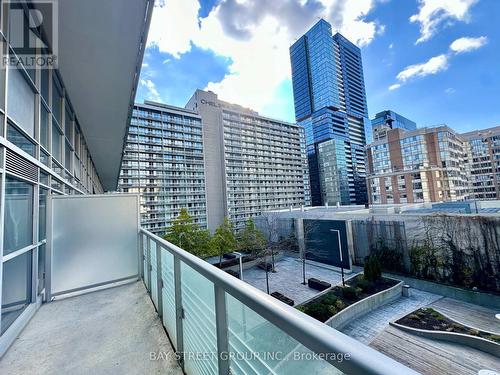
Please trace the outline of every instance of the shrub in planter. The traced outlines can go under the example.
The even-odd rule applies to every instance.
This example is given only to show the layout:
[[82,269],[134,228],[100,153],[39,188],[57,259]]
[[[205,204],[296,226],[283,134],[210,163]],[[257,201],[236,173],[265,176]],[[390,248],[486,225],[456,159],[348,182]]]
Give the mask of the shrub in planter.
[[339,311],[345,308],[346,304],[345,306],[345,303],[341,300],[340,299],[336,301],[335,304],[336,309]]
[[336,307],[334,306],[329,306],[328,311],[329,309],[330,316],[332,316],[336,315],[338,311]]
[[379,260],[377,256],[373,254],[366,258],[365,257],[364,274],[364,278],[369,281],[374,282],[380,279],[382,274]]
[[363,278],[359,280],[358,279],[357,286],[360,288],[365,292],[369,292],[373,289],[374,285],[373,282],[370,281],[365,278]]
[[329,306],[319,303],[315,303],[310,305],[306,306],[306,313],[311,316],[323,322],[327,320],[331,315],[330,311],[329,310]]
[[336,296],[331,294],[327,294],[321,301],[322,304],[329,305],[333,305],[336,303],[337,299],[337,297]]
[[349,286],[347,286],[342,288],[342,294],[346,299],[353,300],[357,297],[358,292],[357,292],[356,288]]

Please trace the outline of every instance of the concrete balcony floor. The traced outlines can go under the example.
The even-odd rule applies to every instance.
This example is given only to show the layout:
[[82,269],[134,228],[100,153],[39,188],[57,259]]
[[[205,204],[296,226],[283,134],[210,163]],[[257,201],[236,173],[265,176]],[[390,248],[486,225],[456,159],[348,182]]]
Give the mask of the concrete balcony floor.
[[[171,374],[183,374],[176,361],[171,345],[142,282],[136,282],[129,284],[68,298],[42,305],[28,325],[0,361],[0,374]],[[150,360],[150,352],[169,353],[160,360]]]

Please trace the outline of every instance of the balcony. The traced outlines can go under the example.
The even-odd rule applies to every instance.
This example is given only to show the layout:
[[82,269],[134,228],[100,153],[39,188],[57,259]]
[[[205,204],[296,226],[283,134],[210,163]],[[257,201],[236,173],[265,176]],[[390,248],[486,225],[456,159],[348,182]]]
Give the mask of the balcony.
[[[49,232],[46,257],[45,303],[21,332],[0,361],[0,373],[156,373],[217,374],[382,374],[386,375],[417,374],[401,364],[254,288],[144,229],[140,229],[138,223],[139,197],[132,195],[109,194],[98,196],[67,196],[51,197],[49,203]],[[44,355],[33,356],[33,348]],[[15,324],[21,325],[22,315]]]
[[[156,373],[183,374],[175,359],[175,354],[143,284],[139,282],[129,284],[45,304],[40,309],[0,362],[0,374],[43,374],[56,373],[67,374],[96,372],[101,373],[124,373],[151,374]],[[149,361],[150,353],[169,353],[164,361]],[[43,358],[33,355],[33,348],[43,354]]]

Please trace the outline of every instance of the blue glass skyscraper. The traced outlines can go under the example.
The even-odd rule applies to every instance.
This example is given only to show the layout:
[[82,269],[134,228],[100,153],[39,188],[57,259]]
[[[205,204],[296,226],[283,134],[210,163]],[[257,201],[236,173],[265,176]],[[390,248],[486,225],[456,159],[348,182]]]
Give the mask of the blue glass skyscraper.
[[[364,146],[371,141],[371,125],[368,116],[361,53],[360,49],[340,34],[332,35],[331,25],[323,19],[316,24],[290,47],[290,52],[296,121],[305,128],[310,174],[312,205],[335,204],[367,204],[366,177]],[[321,143],[335,140],[333,153],[331,147],[320,147]]]
[[371,120],[371,124],[373,131],[373,136],[374,140],[378,140],[384,138],[388,130],[396,128],[400,128],[408,131],[417,130],[417,124],[403,116],[391,110],[386,110],[376,114],[375,118]]

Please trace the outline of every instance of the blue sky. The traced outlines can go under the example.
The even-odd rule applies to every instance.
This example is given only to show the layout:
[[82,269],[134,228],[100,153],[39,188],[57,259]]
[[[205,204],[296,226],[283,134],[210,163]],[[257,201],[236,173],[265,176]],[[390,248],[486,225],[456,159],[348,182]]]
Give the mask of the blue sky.
[[371,117],[381,110],[392,109],[417,122],[420,127],[445,123],[460,132],[500,125],[500,28],[496,25],[495,15],[500,14],[500,0],[281,0],[272,2],[264,0],[206,0],[158,0],[156,4],[143,66],[137,100],[151,99],[183,107],[196,88],[214,90],[221,99],[248,106],[266,115],[292,121],[294,117],[288,50],[289,45],[321,17],[332,23],[334,27],[362,48],[369,112]]

